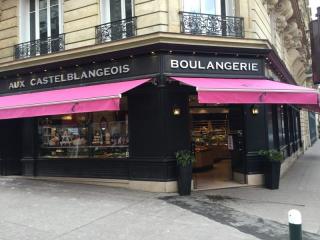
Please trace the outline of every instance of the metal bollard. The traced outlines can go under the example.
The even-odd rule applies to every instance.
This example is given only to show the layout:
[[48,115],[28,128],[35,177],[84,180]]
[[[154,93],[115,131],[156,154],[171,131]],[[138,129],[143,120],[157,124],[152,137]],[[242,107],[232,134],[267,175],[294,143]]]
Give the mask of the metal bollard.
[[302,220],[301,213],[297,210],[293,209],[288,212],[289,231],[289,239],[292,240],[302,240]]

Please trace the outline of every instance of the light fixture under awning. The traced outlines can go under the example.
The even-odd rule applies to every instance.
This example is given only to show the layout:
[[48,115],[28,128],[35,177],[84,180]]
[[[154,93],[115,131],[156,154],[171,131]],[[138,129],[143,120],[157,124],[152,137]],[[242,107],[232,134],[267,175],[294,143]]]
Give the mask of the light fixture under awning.
[[265,79],[232,79],[210,78],[191,78],[171,77],[175,80],[191,86],[195,87],[198,93],[198,99],[199,103],[231,104],[287,104],[310,105],[315,106],[315,108],[319,108],[319,93],[314,89],[292,85]]
[[121,94],[134,88],[150,80],[151,79],[139,79],[141,80],[136,80],[121,82],[78,87],[63,89],[39,92],[6,96],[0,97],[0,119],[6,119],[54,115],[102,111],[115,111],[120,109],[120,102]]

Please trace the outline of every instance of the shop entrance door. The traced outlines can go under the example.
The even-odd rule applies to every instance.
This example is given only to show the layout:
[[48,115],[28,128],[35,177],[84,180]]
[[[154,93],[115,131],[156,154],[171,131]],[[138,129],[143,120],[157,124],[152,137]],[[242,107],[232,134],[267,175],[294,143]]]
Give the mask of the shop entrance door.
[[233,130],[230,130],[230,116],[234,116],[230,112],[230,106],[222,106],[206,105],[195,103],[191,100],[190,103],[190,125],[193,146],[196,160],[193,166],[193,173],[194,189],[209,189],[233,187],[240,185],[242,185],[233,180],[233,165],[232,156],[233,151],[230,151],[230,142],[228,145],[228,141],[232,135]]

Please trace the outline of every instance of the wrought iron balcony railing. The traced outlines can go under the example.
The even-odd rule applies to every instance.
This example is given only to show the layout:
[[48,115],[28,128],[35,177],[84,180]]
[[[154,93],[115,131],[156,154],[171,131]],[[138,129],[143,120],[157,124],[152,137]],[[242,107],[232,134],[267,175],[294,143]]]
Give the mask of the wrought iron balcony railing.
[[20,59],[29,58],[34,56],[43,55],[56,52],[63,51],[64,51],[65,47],[65,39],[64,34],[61,34],[56,37],[51,37],[44,39],[40,39],[32,41],[19,44],[14,46],[15,58],[16,59]]
[[97,26],[96,27],[96,39],[97,43],[101,43],[116,40],[127,38],[131,37],[136,35],[136,17],[132,17],[132,18],[123,19],[118,21],[111,22]]
[[224,16],[207,14],[186,12],[180,12],[181,32],[183,33],[197,35],[226,36],[244,38],[244,23],[243,18],[237,17]]

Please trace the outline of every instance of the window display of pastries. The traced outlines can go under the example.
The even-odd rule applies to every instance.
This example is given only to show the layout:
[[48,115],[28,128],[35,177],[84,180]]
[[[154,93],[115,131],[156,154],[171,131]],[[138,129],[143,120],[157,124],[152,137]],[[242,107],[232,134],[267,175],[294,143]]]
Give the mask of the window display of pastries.
[[55,146],[59,145],[59,141],[60,141],[58,134],[56,134],[53,136],[52,137],[49,141],[49,146]]
[[60,145],[63,146],[70,146],[72,143],[72,137],[68,131],[69,130],[65,130],[63,133],[63,135],[61,137]]
[[101,145],[103,143],[102,138],[102,137],[98,131],[97,130],[94,136],[92,141],[92,145]]
[[[128,157],[128,142],[129,144],[126,115],[107,112],[101,113],[93,113],[91,118],[87,118],[83,115],[79,116],[76,114],[67,117],[63,116],[56,116],[50,117],[50,121],[39,120],[39,128],[38,130],[40,147],[39,150],[39,156],[59,158],[60,157],[65,157],[76,158],[81,157],[118,158]],[[105,121],[101,121],[102,117],[104,117]]]

